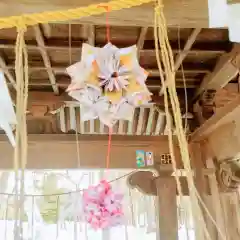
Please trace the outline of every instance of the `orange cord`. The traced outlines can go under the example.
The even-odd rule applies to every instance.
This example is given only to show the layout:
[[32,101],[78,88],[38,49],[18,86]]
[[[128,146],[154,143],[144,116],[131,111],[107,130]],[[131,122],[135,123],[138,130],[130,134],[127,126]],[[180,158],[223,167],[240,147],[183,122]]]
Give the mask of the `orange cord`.
[[110,30],[109,19],[110,7],[106,5],[100,5],[99,7],[105,8],[107,13],[106,14],[106,35],[107,41],[109,44],[110,40]]
[[106,169],[109,169],[110,165],[110,159],[111,147],[112,133],[112,128],[109,127],[109,131],[108,144],[107,152],[106,165]]
[[[107,9],[106,10],[106,37],[108,44],[110,41],[110,32],[109,17],[110,7],[107,5],[99,5],[99,7]],[[110,165],[110,158],[111,148],[112,132],[112,128],[109,127],[108,145],[107,150],[106,167],[107,171],[109,169]]]

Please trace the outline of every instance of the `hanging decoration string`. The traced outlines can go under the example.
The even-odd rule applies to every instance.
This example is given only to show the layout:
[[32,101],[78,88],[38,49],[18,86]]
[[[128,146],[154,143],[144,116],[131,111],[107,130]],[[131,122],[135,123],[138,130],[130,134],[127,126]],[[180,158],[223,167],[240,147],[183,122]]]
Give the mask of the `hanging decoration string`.
[[108,141],[107,152],[106,165],[106,169],[108,170],[110,166],[110,160],[111,148],[112,134],[112,128],[109,127]]
[[[179,101],[177,95],[176,91],[175,78],[175,73],[173,55],[169,42],[167,34],[167,30],[165,18],[162,11],[163,6],[161,0],[158,0],[157,5],[155,9],[155,20],[154,29],[155,37],[156,53],[158,60],[158,65],[160,73],[161,79],[161,83],[164,89],[164,95],[166,95],[168,90],[170,100],[173,111],[173,115],[176,127],[176,133],[179,144],[180,151],[184,167],[186,171],[190,197],[195,224],[196,227],[202,227],[201,235],[204,239],[204,234],[207,239],[211,239],[210,235],[207,229],[201,209],[198,200],[201,203],[203,208],[220,233],[222,239],[226,239],[218,227],[215,221],[209,212],[206,206],[203,202],[194,184],[188,149],[188,145],[182,123]],[[175,168],[176,164],[173,151],[170,145],[170,152],[173,157],[173,167]],[[179,192],[181,191],[181,187],[179,183],[179,178],[180,177],[176,176],[177,183],[177,187]],[[161,76],[163,76],[163,68],[165,73],[165,77],[169,83],[166,89],[165,83],[165,79]],[[173,141],[169,131],[168,135],[170,144]],[[159,43],[161,52],[160,50],[161,62],[159,56]],[[169,107],[168,106],[165,100],[165,108]],[[169,115],[169,112],[166,108],[166,114]],[[167,117],[167,121],[169,121],[169,117]]]
[[110,41],[110,31],[109,16],[110,10],[111,10],[109,6],[107,5],[101,5],[98,7],[103,8],[106,10],[106,39],[109,44]]
[[[16,80],[17,88],[16,111],[17,122],[16,131],[16,145],[14,153],[14,159],[15,181],[15,215],[14,238],[18,240],[21,235],[23,230],[22,223],[24,215],[24,188],[25,172],[25,168],[27,161],[27,135],[26,114],[27,110],[28,90],[28,61],[27,50],[24,39],[24,35],[26,28],[24,21],[20,21],[18,27],[18,33],[16,43],[15,52],[16,56],[15,65]],[[20,193],[19,197],[19,170],[21,170],[21,178]]]
[[[70,195],[84,191],[86,189],[78,189],[74,191],[70,191],[61,193],[45,194],[24,194],[24,197],[40,197],[57,196]],[[108,182],[108,183],[112,183],[118,181],[131,175],[137,172],[138,172],[138,170],[134,170],[130,172],[118,177],[113,179],[109,181]],[[0,192],[0,195],[7,196],[14,196],[18,195],[19,197],[19,194],[13,193],[8,193]]]

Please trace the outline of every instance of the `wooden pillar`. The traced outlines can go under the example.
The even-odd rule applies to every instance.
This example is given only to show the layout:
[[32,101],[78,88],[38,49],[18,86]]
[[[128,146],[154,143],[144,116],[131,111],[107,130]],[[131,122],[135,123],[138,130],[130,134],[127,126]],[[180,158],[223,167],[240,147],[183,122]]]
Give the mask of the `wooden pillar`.
[[[199,202],[199,206],[200,204],[203,216],[203,219],[206,225],[207,230],[210,237],[213,240],[217,239],[216,227],[215,227],[211,218],[215,218],[214,213],[213,215],[212,207],[215,206],[211,204],[211,200],[209,194],[210,193],[209,188],[209,184],[207,176],[204,173],[204,169],[206,169],[206,159],[207,155],[205,151],[203,143],[192,143],[190,147],[191,161],[193,166],[194,172],[194,177],[195,185],[201,199],[205,206],[205,209],[203,206],[200,200]],[[204,235],[204,230],[201,226],[201,222],[200,222],[195,226],[195,230],[196,240],[198,240],[205,239],[206,235],[205,233]],[[211,216],[208,216],[210,212]]]
[[176,190],[176,183],[174,178],[172,177],[160,177],[156,179],[156,183],[158,195],[157,197],[158,209],[158,217],[159,235],[157,239],[158,240],[178,240],[178,224],[177,211]]

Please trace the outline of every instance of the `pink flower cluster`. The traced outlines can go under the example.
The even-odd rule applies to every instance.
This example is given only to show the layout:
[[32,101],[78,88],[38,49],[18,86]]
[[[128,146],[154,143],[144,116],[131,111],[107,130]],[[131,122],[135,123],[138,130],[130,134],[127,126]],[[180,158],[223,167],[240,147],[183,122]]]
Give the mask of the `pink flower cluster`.
[[111,186],[108,182],[103,180],[99,184],[95,186],[91,186],[83,192],[83,208],[85,216],[86,221],[90,224],[92,228],[96,229],[104,229],[121,224],[123,219],[123,211],[121,202],[123,198],[123,194],[118,194],[113,192]]

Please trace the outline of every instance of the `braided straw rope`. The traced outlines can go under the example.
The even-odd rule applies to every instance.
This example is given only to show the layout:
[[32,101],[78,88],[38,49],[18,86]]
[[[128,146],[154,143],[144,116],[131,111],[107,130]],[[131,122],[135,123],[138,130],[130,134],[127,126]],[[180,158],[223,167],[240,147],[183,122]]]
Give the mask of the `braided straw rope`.
[[100,8],[101,5],[106,5],[113,11],[130,8],[136,6],[142,5],[142,4],[151,2],[154,0],[114,0],[109,2],[97,4],[93,4],[88,6],[73,9],[58,11],[51,11],[39,13],[30,14],[26,14],[19,16],[14,16],[10,17],[0,18],[0,29],[6,28],[10,28],[18,26],[19,22],[23,22],[27,26],[35,25],[39,23],[45,23],[63,21],[68,21],[90,16],[94,15],[98,15],[106,12],[105,8]]

